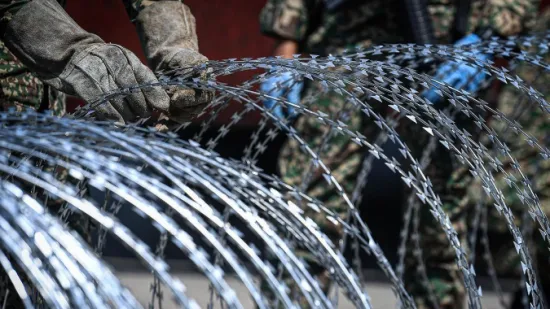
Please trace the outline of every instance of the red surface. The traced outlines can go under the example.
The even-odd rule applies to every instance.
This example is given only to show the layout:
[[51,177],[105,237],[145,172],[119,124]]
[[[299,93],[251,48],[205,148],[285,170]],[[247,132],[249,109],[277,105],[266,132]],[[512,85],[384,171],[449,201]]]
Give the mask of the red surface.
[[[258,16],[266,0],[186,0],[185,3],[190,7],[197,22],[197,31],[200,51],[210,59],[217,59],[270,56],[274,44],[272,40],[261,35],[259,31]],[[121,0],[72,0],[67,2],[67,11],[77,22],[84,29],[100,36],[107,42],[119,44],[133,51],[141,60],[145,61],[138,38],[133,26],[129,20]],[[249,72],[223,79],[223,82],[234,84],[251,77],[253,73]],[[227,121],[233,112],[239,107],[239,103],[234,103],[232,108],[228,108],[219,118],[221,122]],[[245,118],[241,124],[254,124],[258,118],[258,113]],[[82,102],[72,98],[69,103],[71,109]]]

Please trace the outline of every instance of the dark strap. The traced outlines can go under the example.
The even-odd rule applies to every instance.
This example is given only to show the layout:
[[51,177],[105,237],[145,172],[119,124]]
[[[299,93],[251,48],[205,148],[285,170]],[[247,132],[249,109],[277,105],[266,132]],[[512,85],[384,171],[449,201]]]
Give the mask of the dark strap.
[[50,100],[49,86],[45,84],[43,86],[43,95],[41,100],[40,105],[37,111],[39,112],[43,112],[49,109],[49,98]]
[[428,11],[427,6],[426,0],[404,0],[404,4],[406,13],[410,28],[409,31],[412,36],[413,42],[417,44],[431,44],[435,43],[433,27],[431,17]]
[[471,6],[471,0],[456,0],[456,9],[455,13],[453,26],[452,31],[453,43],[460,39],[464,37],[467,33]]

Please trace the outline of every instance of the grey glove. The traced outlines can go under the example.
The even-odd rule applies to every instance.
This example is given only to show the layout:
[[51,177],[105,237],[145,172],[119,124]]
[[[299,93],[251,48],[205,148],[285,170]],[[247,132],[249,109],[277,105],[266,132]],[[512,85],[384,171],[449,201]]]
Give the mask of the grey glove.
[[[157,75],[172,71],[180,71],[187,68],[189,69],[196,65],[209,60],[198,52],[198,42],[196,33],[195,20],[188,7],[178,1],[160,1],[153,3],[141,11],[136,19],[136,26],[147,58],[150,66]],[[171,100],[168,116],[178,122],[185,122],[200,112],[213,99],[213,92],[188,88],[172,87],[167,90]]]
[[[65,93],[78,96],[88,102],[92,102],[117,89],[143,84],[159,82],[152,71],[140,62],[134,54],[120,46],[106,43],[97,36],[86,32],[75,23],[55,0],[34,0],[20,9],[9,22],[3,35],[6,46],[30,69],[44,82]],[[150,88],[132,93],[124,97],[118,97],[98,106],[95,110],[99,119],[112,119],[123,123],[129,121],[135,120],[139,117],[148,117],[154,108],[167,113],[169,109],[169,97],[162,88]]]

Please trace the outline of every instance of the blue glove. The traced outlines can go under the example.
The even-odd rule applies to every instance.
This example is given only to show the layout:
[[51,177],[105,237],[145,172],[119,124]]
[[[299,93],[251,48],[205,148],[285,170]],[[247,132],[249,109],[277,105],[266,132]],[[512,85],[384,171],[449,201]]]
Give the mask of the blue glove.
[[[488,77],[485,73],[481,72],[478,67],[463,63],[449,62],[444,62],[437,70],[435,79],[451,86],[457,89],[463,89],[469,92],[474,92],[479,90],[483,81]],[[455,46],[461,46],[480,42],[481,40],[476,34],[469,34],[455,43]],[[423,93],[423,96],[433,103],[437,103],[443,98],[435,92],[437,88],[431,88]],[[492,55],[480,54],[476,54],[475,57],[481,61],[486,61],[492,58]]]
[[[261,91],[265,92],[268,95],[279,99],[286,92],[286,100],[294,104],[300,104],[300,96],[303,86],[303,81],[293,81],[293,75],[289,72],[285,72],[277,75],[273,75],[264,81],[261,85]],[[286,106],[286,116],[283,112],[284,103],[279,102],[275,108],[272,107],[277,103],[277,101],[269,98],[263,102],[265,108],[271,109],[276,116],[281,119],[288,118],[290,119],[296,116],[296,112],[294,108],[290,106]],[[277,82],[280,86],[277,89]]]

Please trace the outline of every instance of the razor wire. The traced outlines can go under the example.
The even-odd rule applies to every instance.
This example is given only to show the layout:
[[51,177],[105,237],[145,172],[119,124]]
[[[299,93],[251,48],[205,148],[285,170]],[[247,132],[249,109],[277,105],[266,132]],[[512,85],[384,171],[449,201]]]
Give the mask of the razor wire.
[[[241,308],[240,301],[225,279],[225,266],[235,273],[259,308],[270,308],[269,299],[258,286],[257,281],[266,282],[277,303],[289,309],[298,306],[285,277],[290,279],[310,307],[329,308],[337,306],[337,302],[324,293],[319,283],[294,251],[299,244],[330,270],[330,277],[357,308],[371,308],[370,299],[362,281],[359,250],[372,254],[388,278],[401,306],[413,309],[415,305],[402,280],[405,245],[411,219],[417,260],[422,261],[418,236],[418,207],[429,207],[455,251],[458,268],[462,274],[470,308],[480,308],[481,289],[476,282],[473,264],[442,206],[441,200],[424,170],[434,145],[442,145],[481,182],[487,194],[495,200],[494,206],[506,222],[521,260],[526,290],[531,306],[538,308],[544,304],[534,266],[522,232],[514,223],[514,217],[494,178],[497,173],[503,175],[524,203],[544,239],[549,242],[550,224],[529,181],[512,155],[506,142],[474,108],[490,115],[548,159],[550,152],[544,143],[522,130],[519,124],[477,96],[434,80],[430,71],[419,71],[419,66],[447,61],[474,66],[489,77],[486,87],[495,79],[516,88],[528,102],[547,112],[549,106],[544,94],[513,73],[514,63],[525,63],[545,74],[550,68],[541,58],[548,50],[548,34],[493,40],[469,46],[419,46],[412,44],[385,45],[347,51],[342,56],[281,58],[235,59],[208,62],[199,66],[165,74],[157,83],[118,89],[64,119],[31,112],[8,112],[0,114],[0,196],[2,201],[0,261],[17,290],[6,292],[19,295],[26,307],[30,307],[31,285],[51,307],[140,307],[135,300],[106,269],[80,237],[67,232],[54,217],[43,218],[47,203],[60,199],[62,220],[72,215],[83,216],[100,227],[95,251],[101,253],[107,232],[127,247],[155,274],[150,304],[162,301],[161,283],[169,288],[180,306],[187,308],[198,307],[181,282],[171,276],[164,258],[164,250],[169,241],[175,244],[210,282],[211,307],[216,300],[229,308]],[[164,133],[139,125],[118,125],[93,120],[94,107],[108,100],[150,87],[170,87],[174,86],[216,91],[215,100],[197,117],[202,120],[200,129],[190,141],[181,140],[175,132]],[[380,160],[412,190],[405,216],[397,268],[391,265],[363,220],[357,207],[374,159]],[[290,185],[275,175],[266,174],[256,166],[258,158],[280,132],[298,143],[310,162],[300,185]],[[335,135],[345,136],[367,152],[354,192],[346,192],[323,160],[322,154]],[[289,71],[295,78],[321,84],[323,92],[306,94],[300,105],[255,89],[267,77]],[[261,112],[262,117],[240,160],[223,158],[215,152],[216,146],[246,115],[254,111]],[[320,145],[313,148],[289,120],[278,118],[260,102],[267,97],[284,106],[291,106],[303,117],[314,119],[324,130]],[[336,189],[342,203],[348,210],[348,219],[343,219],[307,193],[313,169],[320,170],[327,186]],[[150,222],[162,235],[154,251],[116,218],[121,207],[128,207]],[[432,141],[421,159],[415,157],[396,127],[404,121],[420,126]],[[333,244],[312,219],[305,215],[304,209],[308,209],[343,227],[346,236],[341,244]],[[490,149],[453,121],[455,114],[466,116],[486,136],[497,153],[510,161],[507,168]],[[374,123],[381,133],[373,140],[348,127],[345,113],[357,113]],[[316,108],[316,102],[325,93],[336,93],[346,98],[345,106],[332,117]],[[243,106],[208,142],[203,136],[231,101]],[[217,82],[218,77],[256,69],[266,70],[238,86]],[[450,104],[448,109],[442,109],[423,98],[421,92],[433,87]],[[508,68],[477,60],[474,54],[483,52],[511,62]],[[403,157],[398,160],[385,154],[380,145],[388,140],[396,143]],[[356,251],[351,266],[342,254],[348,237]],[[102,191],[105,198],[101,203],[90,200],[86,193],[87,187]],[[247,232],[259,238],[267,252],[262,252],[243,238]],[[373,108],[374,104],[388,107],[392,112],[386,116]],[[234,219],[244,224],[246,231],[238,230],[232,223]],[[175,126],[177,133],[185,132],[190,124]],[[483,211],[480,225],[485,233],[486,215]],[[426,282],[425,268],[420,262],[418,270]],[[66,248],[78,244],[78,254]],[[524,50],[537,47],[536,53]]]

